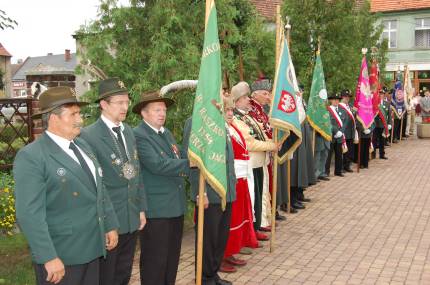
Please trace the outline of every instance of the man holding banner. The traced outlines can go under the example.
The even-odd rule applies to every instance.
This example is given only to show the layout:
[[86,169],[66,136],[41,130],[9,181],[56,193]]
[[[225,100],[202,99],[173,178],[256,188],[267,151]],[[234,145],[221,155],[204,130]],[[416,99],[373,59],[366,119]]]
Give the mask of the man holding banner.
[[330,148],[330,143],[332,139],[332,129],[329,112],[326,107],[327,103],[327,93],[322,63],[319,49],[316,53],[316,59],[313,74],[310,96],[308,101],[307,118],[309,123],[316,134],[315,137],[314,158],[315,162],[315,176],[320,180],[329,180],[328,175],[325,170],[325,165]]
[[[216,254],[222,246],[221,259],[223,256],[225,243],[211,248],[204,247],[204,240],[211,237],[207,236],[203,237],[205,215],[204,211],[205,190],[210,186],[219,203],[214,209],[217,213],[216,217],[218,225],[213,228],[220,229],[223,222],[228,216],[229,207],[227,203],[227,196],[231,197],[231,181],[227,177],[232,171],[226,162],[230,156],[226,150],[230,148],[227,137],[225,120],[219,107],[222,103],[221,95],[222,85],[220,47],[218,35],[216,6],[214,0],[206,0],[205,29],[202,57],[192,117],[192,125],[189,137],[188,155],[192,165],[198,167],[200,171],[199,176],[197,225],[196,260],[196,283],[200,284],[208,278],[208,284],[232,284],[223,280],[215,272],[219,267],[218,259],[214,252],[211,253],[215,264],[207,264],[208,259],[204,258],[203,274],[207,276],[202,276],[202,258],[206,250],[216,249]],[[216,237],[220,243],[223,237],[219,232]],[[229,221],[225,226],[228,232]]]

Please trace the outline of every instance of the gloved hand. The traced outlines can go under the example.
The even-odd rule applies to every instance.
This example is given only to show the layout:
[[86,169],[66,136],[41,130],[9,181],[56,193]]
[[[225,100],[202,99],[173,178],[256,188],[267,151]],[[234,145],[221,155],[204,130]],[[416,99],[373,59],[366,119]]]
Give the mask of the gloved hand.
[[391,130],[392,127],[391,124],[388,124],[388,130]]
[[294,156],[294,155],[293,151],[291,154],[289,154],[287,158],[289,159],[287,160],[292,160]]
[[366,129],[362,132],[367,135],[368,133],[369,135],[371,131],[368,129]]
[[334,138],[339,138],[344,134],[340,131],[336,131],[338,132],[334,135]]

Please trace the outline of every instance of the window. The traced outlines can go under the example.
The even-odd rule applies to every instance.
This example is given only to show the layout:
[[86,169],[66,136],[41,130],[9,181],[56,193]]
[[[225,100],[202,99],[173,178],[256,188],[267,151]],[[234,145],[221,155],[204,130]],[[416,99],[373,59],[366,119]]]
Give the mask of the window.
[[430,18],[418,18],[414,20],[416,20],[415,27],[415,46],[419,48],[430,48]]
[[383,21],[383,29],[382,38],[388,40],[388,48],[396,48],[397,46],[397,20],[385,20],[387,21]]

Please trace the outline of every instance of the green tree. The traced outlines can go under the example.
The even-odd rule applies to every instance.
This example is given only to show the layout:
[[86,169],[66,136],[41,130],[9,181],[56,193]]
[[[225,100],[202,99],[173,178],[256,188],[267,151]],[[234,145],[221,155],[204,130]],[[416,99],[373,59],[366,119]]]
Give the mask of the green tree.
[[[89,60],[111,76],[119,76],[130,89],[135,103],[140,93],[153,89],[157,89],[170,82],[183,79],[197,79],[198,75],[203,42],[205,2],[193,0],[156,0],[150,1],[132,0],[129,7],[117,7],[117,0],[103,0],[100,5],[99,18],[90,24],[81,28],[78,35],[85,49],[85,54],[80,55]],[[220,40],[222,45],[222,69],[228,75],[232,84],[239,80],[239,49],[241,49],[244,66],[245,81],[254,81],[260,72],[272,76],[274,72],[274,34],[266,30],[262,20],[258,15],[253,5],[246,0],[218,0],[217,4]],[[184,120],[191,115],[195,92],[183,91],[172,95],[177,103],[174,107],[169,110],[167,125],[180,140]],[[130,115],[128,121],[135,126],[138,120],[137,116]],[[96,93],[92,91],[86,96],[93,99]]]
[[0,29],[4,30],[7,28],[15,29],[14,28],[15,26],[19,24],[14,20],[7,16],[6,12],[0,9]]
[[368,48],[369,52],[367,56],[370,60],[370,51],[373,46],[378,47],[378,53],[375,55],[379,61],[381,70],[385,67],[386,42],[380,42],[381,28],[376,24],[378,15],[370,13],[370,5],[367,0],[357,8],[355,1],[345,0],[335,0],[331,1],[321,0],[284,0],[281,13],[290,17],[291,28],[291,52],[299,80],[305,85],[305,93],[308,97],[312,78],[313,63],[319,39],[321,46],[321,56],[324,67],[327,87],[329,92],[337,92],[345,88],[355,91],[362,57],[361,48]]

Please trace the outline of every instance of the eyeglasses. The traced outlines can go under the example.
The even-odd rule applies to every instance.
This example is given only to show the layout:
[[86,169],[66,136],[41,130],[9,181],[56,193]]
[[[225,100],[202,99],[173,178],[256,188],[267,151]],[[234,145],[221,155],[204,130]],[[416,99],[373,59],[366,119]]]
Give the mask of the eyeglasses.
[[128,100],[126,101],[109,101],[108,104],[116,105],[121,106],[129,106],[127,107],[131,106],[131,102]]

